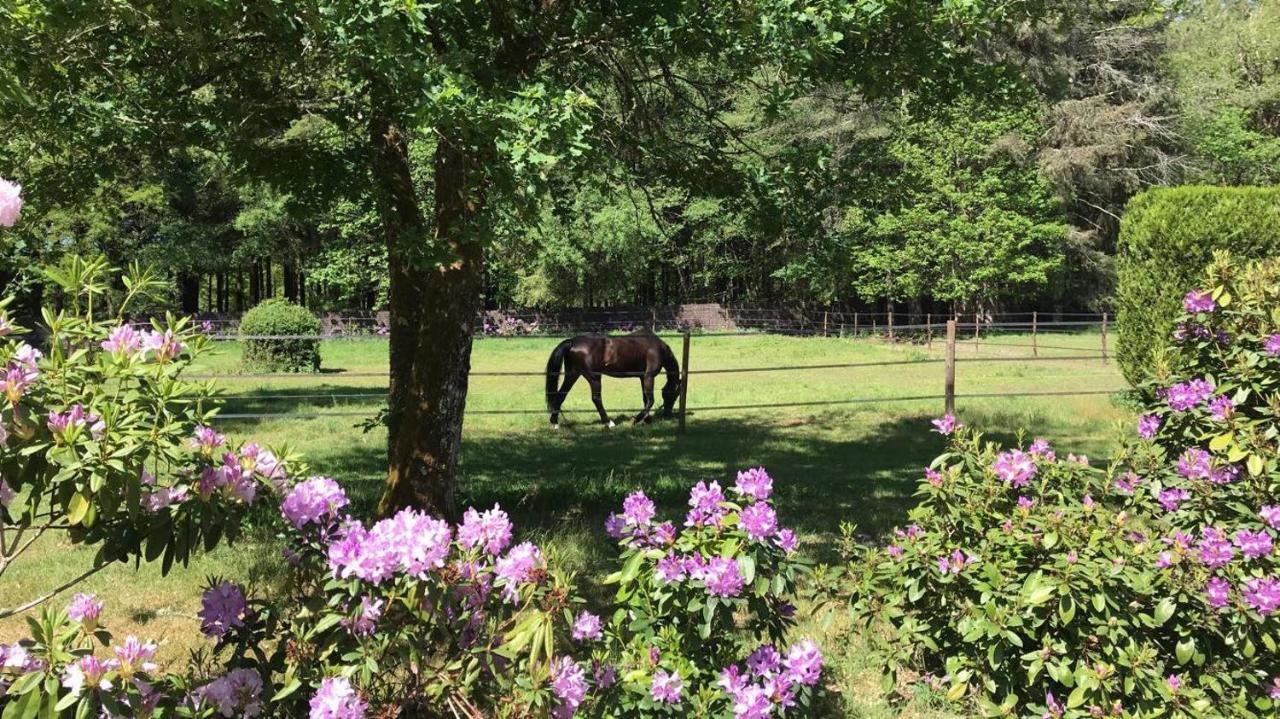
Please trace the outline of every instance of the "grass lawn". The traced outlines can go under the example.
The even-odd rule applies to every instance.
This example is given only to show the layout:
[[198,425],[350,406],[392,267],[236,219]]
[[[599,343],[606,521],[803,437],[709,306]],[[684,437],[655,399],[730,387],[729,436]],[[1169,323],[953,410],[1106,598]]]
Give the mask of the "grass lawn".
[[[944,347],[833,338],[758,337],[696,337],[692,343],[688,431],[679,436],[674,421],[606,429],[596,424],[586,384],[579,383],[564,406],[569,413],[560,432],[549,430],[546,414],[479,414],[484,410],[543,409],[541,377],[473,377],[470,390],[459,487],[464,504],[504,506],[525,537],[542,543],[553,559],[587,577],[598,576],[613,556],[600,524],[634,488],[644,489],[669,515],[682,510],[689,486],[702,478],[731,483],[734,470],[763,464],[774,477],[781,522],[796,528],[810,557],[831,560],[842,521],[856,523],[865,537],[880,538],[903,518],[922,469],[942,447],[942,439],[929,432],[928,419],[941,413],[942,400],[891,401],[698,412],[698,407],[815,402],[941,394],[943,363],[738,374],[696,374],[703,369],[941,359]],[[1027,335],[1002,335],[960,345],[957,371],[958,413],[965,422],[1008,440],[1021,428],[1052,440],[1061,449],[1105,459],[1129,413],[1106,395],[965,399],[964,394],[1106,390],[1125,386],[1116,367],[1096,360],[1014,361],[1032,354]],[[114,567],[92,578],[86,588],[110,597],[106,619],[113,630],[162,639],[169,659],[181,659],[198,628],[199,584],[211,573],[268,586],[280,573],[279,545],[267,530],[258,530],[234,547],[224,547],[163,579],[155,567]],[[198,371],[226,376],[220,383],[229,399],[224,413],[374,413],[386,383],[386,344],[376,339],[326,342],[322,374],[271,378],[239,376],[239,346],[225,342],[201,359]],[[355,512],[367,514],[376,501],[385,473],[385,433],[355,430],[359,415],[313,418],[222,419],[218,427],[231,436],[299,451],[315,471],[341,479],[355,500]],[[876,697],[877,669],[868,665],[837,615],[807,619],[805,629],[823,640],[848,717],[943,717],[922,703],[890,708]],[[9,606],[83,569],[93,556],[51,537],[0,586],[0,605]],[[540,371],[556,340],[546,338],[480,339],[473,354],[473,371]],[[1097,333],[1041,335],[1040,357],[1068,358],[1097,353]],[[617,416],[640,405],[637,380],[605,379],[605,407]],[[20,620],[0,622],[0,639],[12,640],[25,630]]]

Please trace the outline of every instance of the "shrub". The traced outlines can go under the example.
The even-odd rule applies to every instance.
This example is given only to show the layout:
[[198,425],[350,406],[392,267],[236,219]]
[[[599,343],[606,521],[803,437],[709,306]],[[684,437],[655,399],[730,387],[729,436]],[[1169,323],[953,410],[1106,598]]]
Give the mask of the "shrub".
[[[244,362],[247,367],[257,370],[293,372],[318,371],[320,366],[319,340],[314,337],[320,332],[320,320],[303,308],[280,298],[272,298],[264,301],[245,314],[239,330],[244,338]],[[300,339],[291,338],[299,336],[308,337]]]
[[1280,255],[1280,188],[1236,188],[1192,186],[1149,190],[1131,199],[1122,222],[1118,251],[1117,324],[1117,359],[1128,381],[1139,385],[1156,359],[1156,349],[1168,340],[1182,291],[1196,282],[1215,249],[1228,249],[1245,259]]
[[1073,456],[1061,461],[1043,440],[1006,450],[965,429],[956,431],[948,451],[928,468],[910,524],[886,549],[864,549],[853,563],[855,614],[887,661],[886,691],[922,677],[954,701],[972,701],[983,714],[1057,718],[1119,714],[1132,717],[1273,716],[1280,705],[1280,663],[1276,652],[1280,591],[1274,542],[1280,523],[1277,420],[1280,416],[1280,267],[1272,261],[1240,271],[1224,256],[1210,269],[1205,290],[1187,294],[1175,344],[1165,350],[1169,370],[1143,389],[1148,401],[1135,440],[1104,472]]

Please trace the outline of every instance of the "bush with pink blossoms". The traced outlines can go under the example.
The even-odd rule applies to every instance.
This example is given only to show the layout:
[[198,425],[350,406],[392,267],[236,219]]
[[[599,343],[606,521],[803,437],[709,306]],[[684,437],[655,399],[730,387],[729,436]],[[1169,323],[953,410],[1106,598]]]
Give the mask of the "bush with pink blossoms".
[[1220,256],[1189,304],[1183,331],[1162,355],[1131,440],[1105,470],[1058,458],[1043,442],[1003,449],[972,431],[959,431],[919,484],[919,504],[886,548],[863,548],[852,563],[855,613],[887,664],[884,690],[902,695],[920,681],[988,716],[1053,717],[1271,717],[1280,709],[1280,563],[1275,552],[1280,543],[1280,360],[1267,353],[1267,342],[1280,328],[1280,264],[1270,262],[1239,269]]
[[[0,521],[12,535],[0,548],[0,574],[23,560],[34,539],[50,531],[63,531],[70,542],[98,547],[94,567],[131,559],[160,560],[164,571],[187,561],[193,553],[237,536],[241,518],[269,481],[284,477],[282,460],[256,446],[230,447],[208,425],[217,407],[211,386],[185,381],[182,374],[207,341],[184,320],[171,317],[143,329],[124,322],[125,311],[164,285],[154,273],[134,268],[122,278],[102,260],[71,258],[48,274],[62,289],[64,310],[43,312],[46,335],[42,349],[29,344],[27,332],[14,324],[0,305],[0,437]],[[106,289],[119,279],[127,289],[110,314],[103,316]],[[14,610],[0,609],[0,617]]]
[[606,528],[619,544],[621,568],[604,581],[617,587],[613,613],[600,642],[585,642],[578,657],[594,678],[593,716],[623,717],[692,716],[754,717],[804,715],[811,711],[820,683],[822,654],[809,639],[787,644],[794,620],[796,587],[808,568],[797,558],[795,532],[780,526],[771,500],[772,480],[763,468],[740,472],[734,486],[724,489],[715,482],[701,482],[691,490],[688,512],[678,521],[658,521],[653,503],[640,491],[627,497],[622,512],[609,518]]

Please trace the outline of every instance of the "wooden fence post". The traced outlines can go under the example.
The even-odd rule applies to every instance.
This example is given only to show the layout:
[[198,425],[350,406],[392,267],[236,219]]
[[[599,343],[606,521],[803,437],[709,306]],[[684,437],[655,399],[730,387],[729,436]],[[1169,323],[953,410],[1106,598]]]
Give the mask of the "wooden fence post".
[[1038,332],[1038,312],[1033,310],[1032,317],[1032,342],[1033,356],[1038,357],[1038,342],[1037,338]]
[[954,415],[955,407],[955,361],[956,339],[956,320],[948,320],[947,325],[946,357],[945,362],[945,413]]
[[689,362],[691,338],[690,332],[687,329],[683,334],[683,343],[681,368],[682,376],[680,388],[679,403],[679,409],[678,432],[684,433],[686,428],[686,413],[687,395],[689,376]]
[[856,310],[854,313],[853,332],[853,336],[856,340],[859,330],[859,314]]
[[1107,342],[1108,315],[1105,311],[1102,315],[1101,338],[1101,343],[1102,359],[1103,363],[1108,363]]
[[974,325],[975,323],[973,338],[973,344],[975,352],[979,350],[980,330],[980,314],[975,311],[974,318]]
[[894,326],[894,312],[892,303],[889,303],[888,310],[888,338],[891,343],[895,341]]
[[823,317],[823,328],[822,332],[824,337],[828,336],[828,328],[829,310],[824,310]]
[[926,313],[926,333],[927,347],[930,348],[932,347],[932,330],[931,313]]

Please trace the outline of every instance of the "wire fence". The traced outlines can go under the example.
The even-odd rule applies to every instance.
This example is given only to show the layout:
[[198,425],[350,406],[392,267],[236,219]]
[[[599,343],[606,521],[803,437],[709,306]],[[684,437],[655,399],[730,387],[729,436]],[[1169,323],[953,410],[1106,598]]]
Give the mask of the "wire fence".
[[[931,346],[935,333],[945,349],[945,357],[919,357],[895,360],[705,368],[689,367],[690,345],[704,337],[759,337],[759,331],[691,332],[665,335],[682,339],[685,360],[679,372],[682,392],[679,414],[682,429],[687,416],[716,412],[829,407],[848,405],[942,401],[951,409],[957,400],[1028,397],[1059,397],[1115,394],[1129,389],[1114,382],[1105,387],[1087,384],[1095,380],[1118,379],[1114,372],[1083,372],[1027,377],[1031,380],[1055,379],[1076,381],[1073,389],[1023,389],[1007,387],[996,390],[963,393],[954,391],[956,366],[983,363],[1099,362],[1102,367],[1109,361],[1106,315],[1099,321],[1040,322],[995,324],[967,323],[951,320],[946,323],[894,326],[895,332],[924,330],[928,335],[924,341]],[[944,365],[943,393],[932,393],[735,404],[685,405],[685,395],[697,376],[909,367]],[[220,397],[233,404],[248,405],[313,401],[331,402],[336,407],[366,404],[373,407],[359,410],[297,411],[232,411],[219,414],[219,420],[282,419],[313,419],[331,417],[370,417],[377,407],[386,407],[387,387],[371,387],[329,392],[227,394]],[[189,375],[190,379],[213,380],[253,379],[322,381],[328,378],[388,378],[388,373],[364,371],[332,375],[277,373],[214,374]],[[1075,346],[1040,343],[1039,334],[1043,332],[1082,333],[1100,329],[1098,346]],[[469,372],[470,377],[546,378],[547,371],[481,370]],[[546,407],[498,409],[469,409],[467,415],[547,415]],[[1018,355],[986,356],[967,354],[970,343],[981,349],[1023,351]],[[561,415],[596,414],[594,408],[560,409]],[[333,337],[281,336],[257,336],[261,339],[337,339]],[[608,373],[608,377],[637,378],[645,374],[638,372]],[[1008,342],[995,339],[1010,333],[1025,341]],[[613,413],[631,413],[642,408],[613,409]],[[1039,355],[1040,350],[1071,353]],[[216,339],[246,339],[241,337],[220,337]],[[538,382],[539,399],[544,387]],[[961,337],[966,330],[974,335]],[[966,353],[957,352],[962,344]]]

